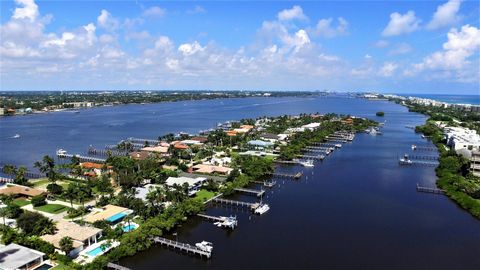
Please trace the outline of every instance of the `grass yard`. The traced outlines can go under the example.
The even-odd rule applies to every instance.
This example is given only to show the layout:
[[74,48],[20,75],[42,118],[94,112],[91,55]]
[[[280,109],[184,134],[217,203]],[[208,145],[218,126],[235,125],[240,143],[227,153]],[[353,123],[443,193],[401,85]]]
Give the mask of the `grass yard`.
[[38,179],[30,182],[32,182],[34,186],[35,187],[44,186],[48,185],[48,184],[50,181],[49,182],[48,178],[40,178]]
[[200,189],[200,191],[196,193],[196,198],[200,198],[203,201],[205,201],[215,196],[216,194],[216,193],[202,189],[201,191]]
[[47,204],[42,206],[36,207],[33,208],[36,210],[37,210],[53,214],[57,214],[65,211],[68,210],[68,207],[64,205],[56,204]]
[[21,207],[25,206],[26,205],[30,204],[30,201],[23,199],[16,199],[18,200],[14,200],[13,203]]

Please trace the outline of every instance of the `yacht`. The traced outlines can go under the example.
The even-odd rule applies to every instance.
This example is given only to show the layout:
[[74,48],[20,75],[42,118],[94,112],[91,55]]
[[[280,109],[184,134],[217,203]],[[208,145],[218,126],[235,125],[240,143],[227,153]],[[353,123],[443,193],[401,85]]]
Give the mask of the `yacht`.
[[20,135],[18,134],[16,134],[12,137],[10,138],[17,139],[15,138],[20,138]]
[[411,147],[412,150],[416,150],[417,148],[417,147],[414,143]]
[[270,208],[268,204],[260,204],[260,206],[254,210],[255,214],[257,214],[261,215],[267,212]]
[[201,250],[207,252],[212,252],[213,248],[213,244],[211,242],[203,241],[202,242],[196,243],[195,246]]
[[341,148],[342,146],[342,144],[335,144],[336,149],[337,148]]
[[276,183],[276,181],[274,180],[270,181],[265,181],[263,185],[266,187],[273,187]]
[[64,155],[68,152],[67,151],[62,149],[58,149],[56,153],[58,154],[56,155]]
[[409,158],[407,154],[406,154],[401,158],[399,160],[399,164],[404,165],[412,165],[413,163]]
[[314,167],[314,164],[312,160],[307,160],[305,161],[299,161],[300,164],[305,167]]

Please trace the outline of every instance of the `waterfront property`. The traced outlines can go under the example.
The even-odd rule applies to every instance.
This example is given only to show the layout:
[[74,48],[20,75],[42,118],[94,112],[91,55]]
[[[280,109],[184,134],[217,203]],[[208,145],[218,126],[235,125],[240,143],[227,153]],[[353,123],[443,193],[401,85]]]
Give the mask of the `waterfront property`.
[[121,244],[117,241],[103,240],[92,245],[80,252],[78,257],[74,261],[79,264],[84,264],[92,262],[95,258],[104,254],[113,248],[114,248],[120,245]]
[[166,180],[165,184],[170,187],[172,187],[176,185],[181,186],[182,186],[187,183],[188,187],[188,195],[191,196],[195,195],[200,189],[202,185],[206,183],[207,179],[208,178],[202,177],[191,178],[187,177],[170,177]]
[[42,264],[45,254],[39,251],[22,246],[17,244],[12,243],[6,246],[0,247],[0,269],[5,270],[16,270],[20,269],[25,270],[31,270]]
[[0,188],[0,194],[11,196],[15,198],[19,198],[30,199],[35,196],[46,194],[46,192],[41,190],[29,187],[18,185],[11,185],[13,186],[8,186],[4,188]]
[[197,164],[199,165],[195,165],[191,168],[191,172],[196,173],[215,174],[228,175],[234,169],[227,167],[219,166],[204,164]]
[[92,223],[96,221],[103,220],[107,221],[111,223],[116,223],[120,222],[123,218],[132,213],[133,211],[127,208],[122,207],[110,204],[105,206],[100,209],[96,209],[91,213],[87,216],[85,217],[85,221]]
[[63,237],[69,237],[72,241],[72,249],[68,255],[73,257],[79,254],[82,250],[91,245],[97,242],[102,235],[102,230],[94,227],[88,226],[81,226],[76,223],[68,221],[60,220],[56,225],[57,231],[53,234],[47,234],[40,237],[47,242],[51,243],[59,251],[61,248],[60,242]]

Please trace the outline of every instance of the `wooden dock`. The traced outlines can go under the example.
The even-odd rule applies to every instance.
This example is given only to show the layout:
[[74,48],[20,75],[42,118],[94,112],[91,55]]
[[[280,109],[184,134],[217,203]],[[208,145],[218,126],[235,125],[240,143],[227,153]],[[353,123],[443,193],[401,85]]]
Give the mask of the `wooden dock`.
[[[220,217],[203,214],[197,214],[197,216],[204,218],[210,221],[219,222],[224,223],[228,217]],[[228,226],[224,224],[222,224],[222,227],[226,227],[229,228],[234,229],[237,225],[236,217],[229,217],[236,222],[232,222],[232,224]]]
[[[27,179],[36,179],[44,177],[46,177],[46,174],[42,173],[38,173],[29,171],[27,171],[24,173],[24,177]],[[4,165],[0,166],[0,171],[1,171],[6,174],[4,171]]]
[[407,156],[411,159],[422,160],[430,160],[434,161],[439,160],[439,157],[437,156],[430,156],[414,155],[409,155]]
[[299,154],[301,155],[297,155],[297,157],[308,159],[321,160],[325,159],[325,156],[323,155],[314,155],[316,156],[310,155],[303,155]]
[[426,187],[420,186],[417,182],[416,189],[419,192],[429,193],[438,194],[443,194],[446,192],[443,189],[435,188]]
[[303,172],[298,172],[295,174],[289,174],[277,173],[273,173],[270,175],[274,177],[285,178],[290,178],[297,179],[301,178],[301,177],[303,174]]
[[158,145],[161,141],[153,139],[146,139],[140,138],[130,137],[125,140],[134,143],[144,144],[146,142],[150,144]]
[[239,207],[247,207],[251,209],[252,210],[254,210],[259,207],[259,203],[252,203],[240,201],[225,199],[220,198],[216,198],[211,201],[221,204],[228,205]]
[[109,149],[98,149],[91,147],[88,150],[88,154],[92,155],[107,156],[128,156],[128,151]]
[[183,243],[175,241],[160,237],[156,237],[152,239],[155,243],[159,244],[175,249],[185,252],[188,254],[192,254],[201,256],[201,257],[205,256],[206,258],[210,258],[211,256],[211,252],[209,252],[199,249],[198,247]]
[[0,183],[14,183],[14,179],[4,177],[0,177]]
[[119,270],[130,270],[132,269],[122,266],[120,266],[120,265],[109,262],[107,265],[107,269],[108,268]]
[[249,194],[253,194],[257,196],[258,197],[262,197],[264,195],[265,191],[266,190],[258,190],[243,188],[234,188],[235,191],[242,192]]
[[74,156],[78,158],[81,162],[90,162],[105,163],[106,161],[106,159],[93,157],[79,155],[75,154],[76,155],[70,154],[66,154],[57,153],[57,157],[60,158],[73,158]]
[[282,164],[293,165],[300,164],[300,162],[299,161],[287,160],[275,160],[274,163]]

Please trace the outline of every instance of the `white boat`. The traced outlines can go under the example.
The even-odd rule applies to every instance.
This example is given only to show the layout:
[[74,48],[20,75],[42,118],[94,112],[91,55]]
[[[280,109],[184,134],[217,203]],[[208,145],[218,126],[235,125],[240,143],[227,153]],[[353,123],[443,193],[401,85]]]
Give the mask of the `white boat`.
[[58,154],[56,155],[64,155],[68,152],[67,151],[62,149],[58,149],[56,153]]
[[267,212],[270,208],[268,204],[260,204],[260,206],[256,208],[254,212],[256,213],[254,214],[258,214],[261,215]]
[[340,148],[342,147],[342,144],[335,144],[335,147]]
[[417,147],[414,143],[411,147],[412,150],[416,150],[417,148]]
[[314,164],[312,160],[307,160],[305,161],[301,161],[299,162],[302,166],[307,167],[314,167]]
[[10,138],[17,139],[15,138],[20,138],[20,135],[19,134],[16,134]]
[[412,165],[413,163],[409,158],[407,154],[406,154],[401,158],[399,160],[399,164],[404,165]]
[[199,243],[196,243],[195,245],[196,247],[203,251],[208,252],[212,252],[213,248],[213,244],[211,242],[203,241]]
[[266,187],[273,187],[276,183],[276,181],[274,180],[272,181],[265,181],[263,185]]

